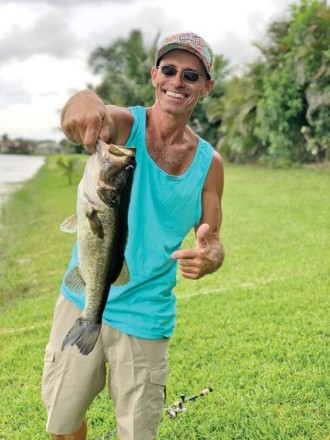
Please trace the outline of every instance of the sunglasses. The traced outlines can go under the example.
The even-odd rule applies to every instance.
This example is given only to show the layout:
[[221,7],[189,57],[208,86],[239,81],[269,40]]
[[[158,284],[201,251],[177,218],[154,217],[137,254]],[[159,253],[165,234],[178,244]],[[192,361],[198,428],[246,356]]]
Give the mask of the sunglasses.
[[197,82],[200,78],[204,78],[206,77],[202,75],[195,71],[191,70],[179,70],[175,67],[170,65],[165,65],[161,66],[156,67],[161,70],[162,74],[169,77],[174,77],[179,72],[181,72],[182,78],[183,76],[184,81],[194,83],[192,82]]

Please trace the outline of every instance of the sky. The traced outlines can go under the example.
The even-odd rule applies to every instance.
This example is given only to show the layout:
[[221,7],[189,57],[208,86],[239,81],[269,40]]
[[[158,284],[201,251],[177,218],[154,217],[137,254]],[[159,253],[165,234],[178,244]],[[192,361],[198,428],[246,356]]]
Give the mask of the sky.
[[136,29],[141,31],[146,45],[151,44],[159,32],[161,38],[178,32],[195,32],[203,37],[218,55],[223,55],[228,59],[233,70],[240,68],[257,57],[259,53],[252,43],[265,40],[268,25],[275,20],[285,17],[289,11],[289,5],[299,0],[28,0],[0,0],[0,140],[4,134],[11,139],[20,138],[38,140],[50,139],[58,141],[64,138],[60,125],[60,112],[68,99],[75,93],[86,88],[88,83],[95,86],[100,82],[100,78],[94,75],[88,63],[88,58],[92,51],[98,47],[107,47],[119,38],[127,38],[130,32]]

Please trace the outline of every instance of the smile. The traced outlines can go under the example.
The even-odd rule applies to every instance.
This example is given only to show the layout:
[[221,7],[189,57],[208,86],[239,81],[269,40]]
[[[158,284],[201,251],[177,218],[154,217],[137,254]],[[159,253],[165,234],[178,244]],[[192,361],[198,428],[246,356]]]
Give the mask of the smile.
[[165,91],[165,94],[168,96],[174,97],[175,98],[182,99],[186,98],[186,95],[180,93],[176,93],[171,91]]

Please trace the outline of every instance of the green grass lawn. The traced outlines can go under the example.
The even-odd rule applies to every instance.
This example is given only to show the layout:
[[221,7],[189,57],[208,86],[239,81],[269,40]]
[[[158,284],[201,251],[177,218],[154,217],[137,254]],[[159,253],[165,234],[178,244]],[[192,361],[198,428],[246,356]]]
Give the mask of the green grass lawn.
[[[193,395],[210,385],[215,391],[187,405],[187,411],[172,420],[165,415],[161,424],[158,438],[162,440],[240,439],[245,440],[330,439],[329,323],[330,295],[330,231],[329,168],[274,170],[263,168],[226,166],[222,235],[226,251],[226,261],[221,270],[196,282],[185,280],[178,276],[177,297],[178,314],[177,327],[170,344],[170,374],[167,392],[167,404],[180,399],[180,394]],[[49,335],[53,309],[75,237],[59,231],[59,224],[75,210],[76,189],[83,167],[84,157],[71,187],[62,176],[54,158],[49,158],[47,164],[35,178],[14,194],[2,211],[0,237],[0,440],[36,440],[49,438],[45,431],[45,412],[40,395],[44,349]],[[115,428],[113,409],[105,391],[94,402],[89,412],[89,440],[96,440]],[[192,242],[192,237],[188,237],[185,246]]]

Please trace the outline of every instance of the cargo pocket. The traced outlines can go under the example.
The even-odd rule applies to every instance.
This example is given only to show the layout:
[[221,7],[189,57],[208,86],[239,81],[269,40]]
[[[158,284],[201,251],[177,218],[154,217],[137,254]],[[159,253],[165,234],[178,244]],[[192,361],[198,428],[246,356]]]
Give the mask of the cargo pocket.
[[165,390],[167,381],[168,371],[166,366],[165,368],[157,369],[150,370],[148,374],[148,380],[146,385],[145,400],[145,418],[147,426],[153,428],[157,428],[159,424],[161,419],[164,406],[165,396]]
[[44,367],[42,379],[42,388],[41,392],[43,401],[47,409],[51,406],[52,398],[54,392],[55,374],[55,351],[48,348],[46,348],[44,359]]

